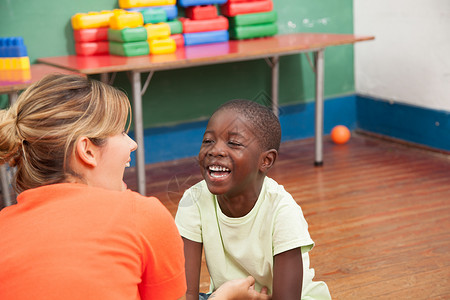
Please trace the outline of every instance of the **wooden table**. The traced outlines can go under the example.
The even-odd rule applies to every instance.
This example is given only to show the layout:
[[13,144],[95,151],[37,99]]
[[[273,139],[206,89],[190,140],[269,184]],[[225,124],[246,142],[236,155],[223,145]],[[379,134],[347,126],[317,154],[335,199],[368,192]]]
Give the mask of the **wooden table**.
[[[135,139],[139,146],[136,152],[136,158],[138,190],[141,194],[146,195],[144,145],[142,107],[142,95],[147,88],[154,71],[184,68],[206,65],[261,59],[265,59],[272,70],[272,105],[275,113],[278,114],[279,56],[310,52],[314,54],[314,62],[312,66],[315,72],[316,85],[315,90],[315,165],[323,165],[323,147],[322,143],[323,133],[324,54],[325,47],[356,43],[362,41],[373,40],[374,36],[359,36],[343,34],[330,34],[296,33],[264,38],[237,41],[233,40],[227,42],[212,44],[189,46],[177,49],[176,53],[163,55],[154,55],[134,57],[106,56],[91,56],[86,57],[69,55],[65,56],[42,58],[38,59],[39,62],[52,65],[86,74],[101,74],[101,81],[109,82],[109,73],[125,71],[130,72],[130,79],[132,87],[132,96],[135,132]],[[141,82],[141,73],[149,73],[143,86]]]
[[[32,64],[29,70],[0,70],[0,94],[8,94],[10,104],[14,103],[18,97],[20,91],[25,89],[34,83],[40,80],[47,75],[52,73],[73,74],[83,75],[80,73],[44,64]],[[10,186],[10,175],[6,164],[0,165],[0,175],[2,195],[5,206],[11,205],[12,201]]]

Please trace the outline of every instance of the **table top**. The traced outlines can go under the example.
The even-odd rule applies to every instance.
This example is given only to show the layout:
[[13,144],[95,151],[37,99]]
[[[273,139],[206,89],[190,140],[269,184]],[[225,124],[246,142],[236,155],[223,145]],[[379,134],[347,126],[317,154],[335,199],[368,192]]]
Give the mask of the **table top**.
[[69,74],[76,74],[83,75],[77,72],[56,67],[44,64],[34,64],[30,66],[30,69],[24,70],[0,70],[0,93],[10,93],[19,91],[25,89],[32,84],[38,81],[48,74],[56,73]]
[[209,44],[187,46],[178,48],[176,52],[171,54],[150,55],[131,57],[127,57],[111,55],[91,56],[79,56],[73,55],[43,58],[39,58],[38,62],[44,63],[79,72],[85,74],[94,74],[127,71],[138,71],[163,70],[229,62],[247,60],[312,51],[332,46],[351,44],[362,41],[373,40],[374,36],[359,36],[348,34],[294,33],[247,40],[232,40],[225,42]]

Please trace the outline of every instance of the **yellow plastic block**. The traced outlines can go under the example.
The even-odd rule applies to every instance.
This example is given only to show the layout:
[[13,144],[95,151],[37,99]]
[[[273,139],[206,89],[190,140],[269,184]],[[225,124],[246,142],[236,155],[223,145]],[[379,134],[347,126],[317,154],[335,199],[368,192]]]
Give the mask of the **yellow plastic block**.
[[126,28],[134,28],[139,27],[144,25],[144,21],[143,16],[141,13],[137,12],[128,12],[121,14],[117,14],[111,17],[110,22],[110,28],[114,30],[120,30]]
[[27,56],[25,57],[18,57],[4,58],[0,58],[0,70],[25,70],[30,69],[30,64],[29,57]]
[[145,27],[147,31],[147,38],[148,40],[157,39],[168,38],[170,35],[170,25],[162,22],[163,23],[153,24],[147,24],[143,27]]
[[126,13],[125,10],[116,9],[114,10],[107,10],[99,12],[79,13],[75,14],[71,19],[72,27],[74,30],[94,28],[105,27],[110,27],[110,18],[115,15]]
[[119,7],[125,9],[137,7],[153,6],[174,5],[176,4],[176,0],[119,0]]
[[170,38],[158,39],[154,39],[149,41],[150,50],[150,54],[165,54],[174,53],[176,50],[176,45],[175,40],[169,37]]

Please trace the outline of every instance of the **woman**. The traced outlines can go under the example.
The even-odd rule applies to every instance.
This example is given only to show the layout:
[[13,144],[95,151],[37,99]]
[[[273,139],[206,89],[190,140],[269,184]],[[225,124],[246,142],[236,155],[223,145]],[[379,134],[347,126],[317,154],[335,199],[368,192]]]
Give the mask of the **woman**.
[[[127,189],[122,177],[125,167],[129,165],[131,152],[137,148],[136,144],[127,134],[131,112],[129,102],[124,93],[108,85],[79,76],[54,74],[46,77],[23,92],[11,108],[0,112],[0,163],[8,162],[17,168],[15,175],[15,188],[19,194],[16,205],[10,206],[0,211],[0,299],[183,299],[186,288],[182,242],[171,215],[165,207],[154,197],[144,197]],[[257,293],[252,287],[255,280],[249,278],[229,282],[215,295],[216,299],[269,299],[268,295]]]

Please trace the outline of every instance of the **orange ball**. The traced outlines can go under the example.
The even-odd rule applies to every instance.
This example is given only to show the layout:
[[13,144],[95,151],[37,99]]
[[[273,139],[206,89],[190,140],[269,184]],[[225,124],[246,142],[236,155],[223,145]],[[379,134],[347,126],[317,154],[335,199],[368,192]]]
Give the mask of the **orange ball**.
[[334,127],[331,132],[331,138],[334,143],[339,144],[344,144],[349,140],[351,135],[350,131],[346,126],[342,125],[338,125]]

